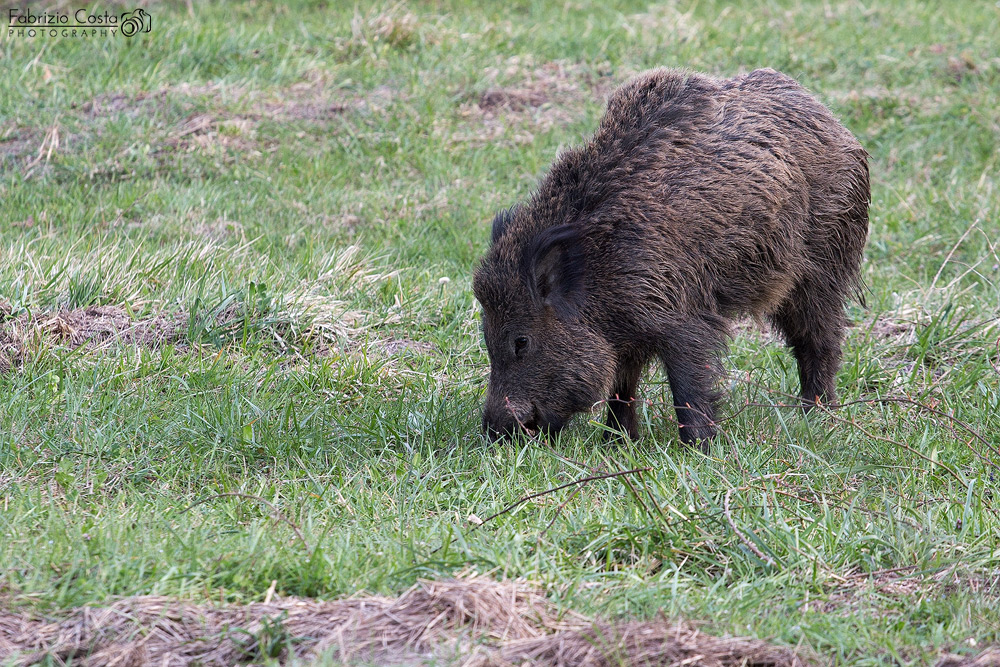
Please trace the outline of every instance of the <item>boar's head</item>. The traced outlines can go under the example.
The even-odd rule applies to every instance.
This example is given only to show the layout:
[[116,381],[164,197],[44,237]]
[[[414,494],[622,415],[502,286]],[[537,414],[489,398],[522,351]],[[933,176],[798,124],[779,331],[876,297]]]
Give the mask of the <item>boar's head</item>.
[[483,417],[483,430],[491,439],[521,432],[558,432],[574,413],[591,409],[598,401],[607,398],[615,367],[613,348],[591,323],[587,306],[589,297],[586,253],[583,239],[571,224],[538,229],[517,208],[498,214],[494,221],[492,245],[474,276],[474,292],[483,309],[482,323],[491,369]]

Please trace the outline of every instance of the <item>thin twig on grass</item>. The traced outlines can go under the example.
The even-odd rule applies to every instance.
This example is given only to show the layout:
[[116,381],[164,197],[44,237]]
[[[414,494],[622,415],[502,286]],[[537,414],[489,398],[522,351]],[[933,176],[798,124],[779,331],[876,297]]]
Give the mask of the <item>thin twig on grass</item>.
[[539,534],[536,539],[536,545],[541,543],[541,541],[558,519],[564,509],[582,490],[586,486],[582,484],[573,489],[573,490],[566,499],[558,506],[554,515],[543,530]]
[[[926,461],[941,468],[957,481],[967,492],[971,488],[953,468],[942,462],[934,459],[923,454],[914,448],[900,441],[888,437],[875,434],[861,426],[853,419],[846,419],[829,411],[825,412],[834,420],[844,424],[852,426],[862,432],[870,438],[888,443],[906,450]],[[996,519],[1000,520],[1000,514],[985,501],[981,492],[975,495],[983,507],[993,515]]]
[[[730,510],[730,497],[732,492],[738,488],[731,488],[726,491],[723,505],[724,513],[727,523],[740,540],[746,546],[759,558],[772,567],[776,565],[774,559],[766,555],[755,545],[749,539],[736,525],[732,517]],[[739,490],[746,490],[745,487],[738,487]]]
[[858,572],[858,573],[843,575],[847,579],[861,579],[871,577],[876,577],[888,574],[904,573],[912,574],[912,572],[920,567],[914,564],[915,565],[909,565],[891,568],[882,569],[868,572]]
[[634,474],[651,471],[650,466],[628,470],[611,472],[593,475],[566,483],[543,491],[527,495],[510,504],[503,509],[484,519],[482,524],[474,526],[472,530],[476,530],[486,523],[500,516],[533,499],[556,492],[563,489],[599,480],[619,477]]
[[[581,485],[577,487],[557,509],[555,514],[551,520],[539,534],[537,540],[538,542],[546,535],[567,505],[581,492],[587,482],[581,482]],[[537,442],[539,441],[538,437],[527,429],[514,410],[510,402],[509,397],[506,397],[506,405],[512,416],[521,428],[528,434],[530,439]],[[629,480],[627,476],[623,476],[622,479],[630,491],[646,512],[647,516],[651,516],[648,508],[639,495]],[[559,455],[561,458],[581,467],[588,469],[593,473],[600,475],[604,473],[603,469],[593,467],[588,464]],[[656,504],[648,490],[644,485],[650,497],[651,502],[656,506],[659,513],[665,519],[662,509]],[[610,467],[607,460],[605,458],[605,466]],[[605,477],[596,477],[595,479],[607,478]],[[627,475],[626,472],[621,475]],[[558,487],[552,491],[562,487]]]
[[[646,503],[639,494],[627,476],[621,479],[632,495],[642,508],[646,516],[653,517]],[[665,514],[662,509],[655,500],[647,484],[643,483],[643,489],[645,490],[650,502],[655,508],[666,526],[667,519]],[[602,455],[606,465],[610,462]]]
[[977,218],[965,231],[951,249],[940,266],[933,279],[927,291],[932,291],[945,268],[959,247],[966,238],[979,224],[979,220]]
[[[723,503],[723,511],[727,523],[743,544],[749,548],[757,557],[772,567],[776,566],[776,561],[762,552],[736,525],[730,509],[730,502],[731,494],[735,491],[745,491],[751,488],[749,485],[738,487],[732,487],[727,490],[724,496]],[[756,480],[772,479],[779,478],[783,473],[767,475],[756,478]]]

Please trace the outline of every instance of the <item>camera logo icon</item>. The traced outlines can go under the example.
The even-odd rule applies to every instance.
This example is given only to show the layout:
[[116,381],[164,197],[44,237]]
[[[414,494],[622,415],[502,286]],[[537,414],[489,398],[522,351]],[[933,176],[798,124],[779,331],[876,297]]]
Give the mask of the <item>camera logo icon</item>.
[[151,29],[151,18],[149,14],[142,9],[136,9],[131,12],[126,12],[121,14],[119,25],[119,29],[122,34],[127,37],[131,37],[141,32],[148,33]]

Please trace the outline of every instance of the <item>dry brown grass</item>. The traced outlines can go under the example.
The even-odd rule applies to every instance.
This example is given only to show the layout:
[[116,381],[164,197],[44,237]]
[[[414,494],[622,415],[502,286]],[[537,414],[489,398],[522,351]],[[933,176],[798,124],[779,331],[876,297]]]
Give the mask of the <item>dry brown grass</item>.
[[470,665],[613,665],[769,666],[778,667],[814,664],[789,649],[755,639],[716,637],[677,621],[617,622],[596,621],[574,612],[557,610],[537,588],[513,581],[498,582],[481,576],[439,582],[421,581],[397,598],[366,596],[326,602],[292,598],[242,605],[199,605],[153,596],[126,598],[106,607],[78,609],[53,620],[32,613],[0,612],[0,660],[27,666],[49,657],[55,664],[96,665],[228,665],[261,661],[265,657],[306,659],[325,654],[344,662],[367,659],[382,664],[419,664],[435,659]]
[[[869,572],[861,571],[841,576],[827,595],[805,602],[801,608],[803,612],[810,611],[850,618],[874,598],[895,600],[899,604],[915,605],[959,591],[966,592],[996,606],[1000,606],[1000,574],[985,576],[968,573],[953,567],[940,572],[930,573],[922,572],[918,566],[914,565]],[[879,613],[886,618],[894,612],[886,609]]]
[[[398,597],[362,596],[327,602],[292,597],[244,605],[200,605],[154,596],[129,597],[105,607],[85,607],[49,619],[30,612],[3,611],[0,602],[0,662],[27,666],[49,658],[53,664],[137,666],[151,664],[167,666],[249,664],[270,658],[285,662],[327,656],[344,663],[363,661],[400,665],[455,663],[468,667],[495,667],[517,665],[573,665],[596,667],[615,665],[682,665],[694,667],[788,667],[826,664],[825,660],[757,639],[712,636],[683,621],[662,619],[648,622],[595,620],[573,611],[559,610],[546,599],[541,590],[521,582],[493,580],[485,577],[469,577],[446,581],[421,581]],[[972,657],[945,654],[937,667],[1000,667],[1000,650],[994,647]]]
[[938,662],[936,667],[1000,667],[1000,648],[989,648],[977,655],[969,657],[965,657],[957,655],[946,655]]

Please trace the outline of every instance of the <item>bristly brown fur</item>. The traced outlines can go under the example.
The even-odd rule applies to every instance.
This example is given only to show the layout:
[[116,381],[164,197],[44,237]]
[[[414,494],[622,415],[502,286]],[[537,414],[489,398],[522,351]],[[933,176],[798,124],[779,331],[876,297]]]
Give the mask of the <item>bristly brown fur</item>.
[[474,290],[483,308],[483,329],[492,365],[483,428],[492,435],[512,433],[519,428],[557,430],[575,413],[609,400],[608,426],[638,436],[633,400],[643,367],[659,357],[669,377],[682,440],[691,444],[714,436],[715,388],[731,319],[744,314],[765,315],[782,331],[798,362],[804,403],[833,400],[846,321],[843,310],[847,299],[861,290],[860,263],[867,236],[870,195],[867,154],[853,135],[795,80],[768,68],[728,80],[660,68],[640,75],[613,92],[596,133],[585,145],[562,153],[529,201],[501,213],[494,222],[492,244],[475,274]]

